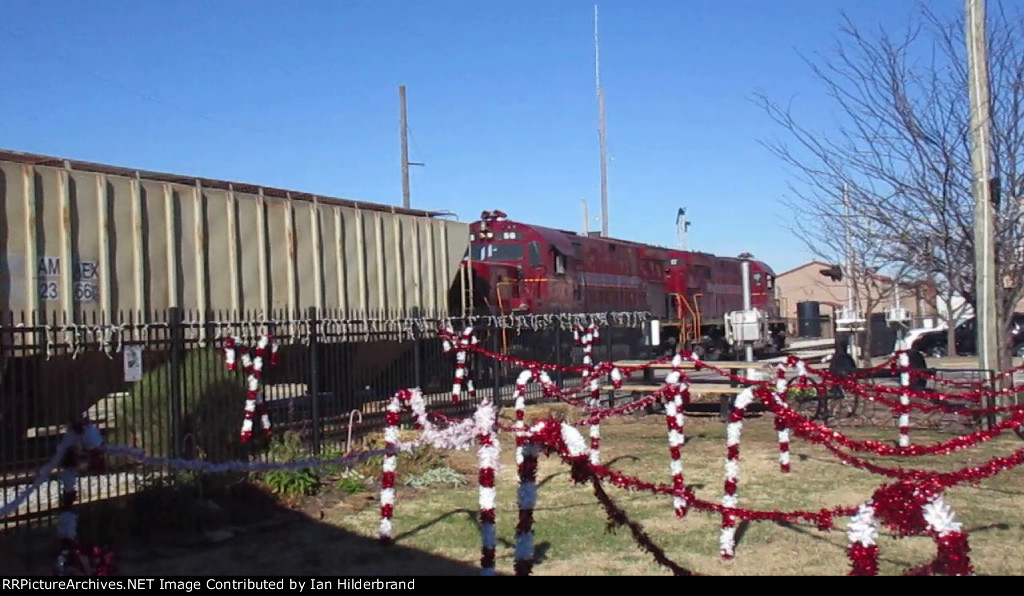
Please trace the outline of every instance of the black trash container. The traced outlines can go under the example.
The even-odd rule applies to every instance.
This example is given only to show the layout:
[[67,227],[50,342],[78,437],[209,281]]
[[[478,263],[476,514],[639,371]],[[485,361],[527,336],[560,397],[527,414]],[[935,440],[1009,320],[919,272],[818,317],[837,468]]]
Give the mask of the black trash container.
[[799,336],[805,338],[822,338],[822,322],[820,308],[820,302],[814,301],[806,301],[797,303],[798,333]]

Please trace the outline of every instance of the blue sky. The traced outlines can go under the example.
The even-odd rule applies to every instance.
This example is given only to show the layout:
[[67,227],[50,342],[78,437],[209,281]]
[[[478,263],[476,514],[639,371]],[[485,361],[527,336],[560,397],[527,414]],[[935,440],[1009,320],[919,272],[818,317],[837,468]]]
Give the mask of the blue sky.
[[[592,217],[599,213],[600,192],[593,45],[593,0],[495,2],[460,0],[403,1],[305,0],[295,2],[167,0],[152,3],[5,0],[0,11],[0,147],[137,168],[237,181],[401,205],[398,85],[407,85],[412,160],[427,163],[412,169],[412,206],[451,211],[471,221],[484,209],[503,209],[514,219],[580,231],[583,199],[588,199]],[[689,247],[728,256],[750,251],[780,272],[810,259],[801,242],[787,234],[782,204],[790,174],[759,142],[784,134],[750,98],[757,91],[793,105],[807,122],[827,129],[832,115],[800,54],[828,51],[836,36],[842,10],[864,27],[902,27],[917,5],[905,0],[703,0],[600,1],[601,75],[606,97],[611,236],[674,246],[676,210],[685,207],[692,222]],[[951,10],[962,10],[962,1],[941,0]]]

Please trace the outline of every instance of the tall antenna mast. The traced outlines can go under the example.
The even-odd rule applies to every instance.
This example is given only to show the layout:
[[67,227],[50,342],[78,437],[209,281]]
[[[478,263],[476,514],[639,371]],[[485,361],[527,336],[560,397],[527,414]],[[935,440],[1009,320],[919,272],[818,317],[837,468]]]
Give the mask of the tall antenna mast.
[[596,92],[600,93],[601,88],[600,75],[600,63],[599,40],[598,11],[598,8],[595,4],[594,11],[594,35],[595,57],[595,84]]
[[607,237],[609,233],[609,222],[607,188],[607,172],[604,95],[600,80],[600,60],[598,26],[598,8],[595,4],[594,12],[595,73],[595,79],[598,103],[599,123],[600,165],[601,191],[601,214],[602,236]]
[[589,211],[588,206],[587,199],[583,198],[582,201],[582,205],[583,225],[582,232],[584,236],[589,236]]
[[402,84],[399,88],[400,120],[401,156],[401,168],[403,203],[403,207],[407,209],[410,207],[410,189],[409,166],[423,166],[423,162],[409,162],[408,129],[406,95],[406,86]]

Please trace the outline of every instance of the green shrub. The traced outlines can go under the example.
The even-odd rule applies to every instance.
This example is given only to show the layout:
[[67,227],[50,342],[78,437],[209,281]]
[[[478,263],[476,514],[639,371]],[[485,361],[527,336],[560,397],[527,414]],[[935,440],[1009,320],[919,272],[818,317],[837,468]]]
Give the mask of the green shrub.
[[336,486],[339,490],[348,494],[356,494],[366,492],[368,488],[368,478],[358,471],[354,469],[350,469],[341,473],[339,478],[336,483]]
[[788,387],[787,396],[790,399],[809,399],[818,397],[818,392],[817,388],[813,387],[799,388],[801,387]]
[[[229,461],[243,458],[248,451],[240,442],[240,430],[244,415],[243,410],[247,394],[241,375],[227,370],[221,350],[211,349],[190,349],[185,352],[180,370],[182,408],[181,421],[181,443],[185,457],[217,461]],[[139,447],[149,455],[167,457],[172,455],[173,447],[170,380],[171,365],[169,361],[159,367],[145,372],[140,381],[134,384],[117,416],[116,438],[118,442]],[[255,447],[261,446],[257,421],[253,438]]]
[[[296,470],[272,470],[262,474],[262,481],[275,495],[288,499],[316,494],[321,487],[324,470],[315,468],[305,468]],[[276,463],[292,462],[311,458],[310,454],[297,432],[289,432],[271,442],[269,453],[269,460]]]

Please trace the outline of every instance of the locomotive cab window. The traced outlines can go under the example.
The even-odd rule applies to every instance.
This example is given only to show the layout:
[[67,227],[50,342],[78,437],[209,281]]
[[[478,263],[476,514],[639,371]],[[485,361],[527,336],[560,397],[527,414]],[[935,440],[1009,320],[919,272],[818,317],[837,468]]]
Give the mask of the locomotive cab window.
[[755,273],[753,276],[754,285],[761,286],[763,281],[763,277],[762,273]]
[[529,243],[529,262],[530,266],[535,267],[542,265],[542,259],[539,244],[535,241]]
[[475,247],[474,254],[474,260],[479,261],[520,261],[523,257],[524,247],[520,244],[487,244],[481,246]]
[[563,277],[566,273],[566,260],[565,256],[557,252],[554,252],[555,274]]
[[775,277],[772,275],[768,275],[767,278],[767,287],[769,290],[773,290],[775,286]]

